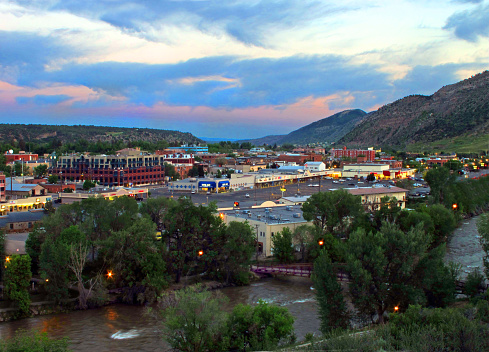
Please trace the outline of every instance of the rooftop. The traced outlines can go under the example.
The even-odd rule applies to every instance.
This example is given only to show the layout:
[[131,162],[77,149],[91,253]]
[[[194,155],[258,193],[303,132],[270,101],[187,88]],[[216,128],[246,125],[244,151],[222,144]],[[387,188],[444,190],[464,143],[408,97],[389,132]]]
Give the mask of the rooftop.
[[264,207],[256,208],[238,209],[222,211],[227,216],[262,222],[270,225],[273,224],[296,223],[304,223],[308,222],[303,217],[302,211],[300,205],[293,205],[287,206]]

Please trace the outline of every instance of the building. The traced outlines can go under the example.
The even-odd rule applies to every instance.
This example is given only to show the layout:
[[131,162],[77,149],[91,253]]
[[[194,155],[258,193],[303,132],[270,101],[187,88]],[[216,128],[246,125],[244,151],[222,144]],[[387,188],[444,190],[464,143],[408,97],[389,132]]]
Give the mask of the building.
[[165,162],[174,165],[175,171],[179,174],[181,179],[186,178],[189,172],[193,167],[195,162],[193,154],[188,154],[171,152],[166,150],[162,151],[157,150],[155,153],[157,155],[163,156],[163,162]]
[[375,211],[380,209],[381,199],[387,196],[392,198],[393,197],[397,199],[398,206],[400,206],[404,210],[406,202],[406,197],[408,190],[397,187],[363,187],[361,188],[346,188],[345,190],[349,192],[350,194],[360,196],[362,204],[367,211]]
[[342,149],[331,149],[330,152],[332,159],[351,158],[352,160],[356,160],[359,156],[363,156],[367,158],[361,161],[373,161],[375,158],[375,151],[370,149],[366,150],[354,149],[348,149],[345,147]]
[[272,238],[279,232],[288,227],[293,232],[299,226],[313,223],[306,221],[303,217],[300,205],[278,206],[272,202],[265,202],[263,206],[246,209],[241,209],[225,210],[219,211],[224,222],[228,225],[231,221],[244,222],[248,222],[256,232],[259,253],[266,256],[273,256]]
[[30,232],[33,228],[35,223],[41,222],[44,216],[45,216],[44,212],[26,212],[22,213],[12,213],[5,217],[0,217],[0,229],[7,233],[21,233]]
[[46,189],[42,186],[38,184],[29,184],[12,182],[12,178],[8,178],[7,182],[5,185],[5,193],[8,199],[23,198],[48,195]]
[[312,172],[316,172],[325,171],[326,169],[326,165],[322,162],[306,162],[304,165],[304,170],[307,171]]
[[65,193],[60,193],[59,196],[62,203],[67,204],[71,204],[77,201],[90,198],[104,198],[108,200],[112,200],[116,198],[126,196],[130,197],[134,197],[136,200],[141,201],[148,198],[148,189],[136,188],[124,188],[120,187],[120,188],[113,190],[106,190],[96,191],[92,190],[87,192]]
[[312,153],[321,154],[325,154],[325,148],[321,147],[298,147],[292,150],[293,153]]
[[6,199],[6,177],[4,173],[2,172],[0,172],[0,202],[4,202]]
[[[195,153],[200,153],[207,154],[208,152],[208,146],[204,146],[188,145],[182,145],[179,149],[183,150],[183,151]],[[172,148],[175,149],[177,148]]]
[[89,155],[81,154],[61,156],[57,159],[57,163],[51,170],[51,174],[56,174],[65,182],[69,180],[77,182],[87,180],[96,181],[101,185],[109,187],[116,186],[123,186],[128,187],[139,185],[157,184],[163,182],[165,174],[164,172],[165,156],[163,155],[151,154],[137,149],[127,148],[117,152],[116,155]]
[[47,195],[43,196],[39,196],[23,198],[8,200],[6,202],[0,203],[0,216],[4,216],[9,215],[9,217],[12,213],[21,212],[31,212],[40,211],[44,209],[47,202],[52,202],[52,197]]
[[303,165],[306,161],[311,161],[318,162],[322,161],[322,155],[313,153],[309,154],[291,154],[287,153],[289,154],[283,154],[279,155],[277,160],[280,161],[284,161],[289,163],[292,162]]
[[38,154],[36,154],[26,153],[22,151],[18,153],[20,154],[15,154],[7,152],[4,153],[4,154],[6,158],[6,163],[19,162],[26,162],[31,161],[38,160]]

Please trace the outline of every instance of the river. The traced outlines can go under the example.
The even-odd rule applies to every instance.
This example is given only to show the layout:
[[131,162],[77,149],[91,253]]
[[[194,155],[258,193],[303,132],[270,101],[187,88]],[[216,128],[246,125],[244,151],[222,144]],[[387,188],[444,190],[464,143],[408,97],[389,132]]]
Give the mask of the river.
[[[53,337],[68,337],[70,341],[70,347],[75,351],[95,351],[99,352],[110,351],[166,351],[170,348],[163,340],[158,324],[154,319],[146,315],[143,307],[116,304],[97,309],[42,316],[10,322],[0,323],[0,338],[4,339],[13,335],[18,329],[35,330],[46,332]],[[229,302],[223,309],[229,312],[234,305],[241,303],[249,304],[258,302],[259,299],[288,308],[296,320],[294,326],[298,340],[302,340],[307,332],[319,334],[319,324],[314,292],[311,288],[312,284],[311,279],[298,277],[280,277],[278,278],[266,278],[244,287],[231,287],[220,290],[223,294],[229,298]]]

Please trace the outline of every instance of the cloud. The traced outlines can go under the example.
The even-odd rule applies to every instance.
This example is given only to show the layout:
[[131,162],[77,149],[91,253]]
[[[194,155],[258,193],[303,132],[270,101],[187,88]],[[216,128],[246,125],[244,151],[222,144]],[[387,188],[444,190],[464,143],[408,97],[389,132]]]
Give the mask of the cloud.
[[446,24],[443,28],[447,30],[454,30],[455,35],[459,38],[472,42],[477,42],[480,37],[489,37],[489,4],[487,5],[480,5],[470,11],[457,12],[448,18]]
[[32,97],[27,97],[21,96],[16,98],[17,103],[22,105],[24,104],[28,104],[32,103],[39,106],[48,105],[54,105],[71,99],[71,97],[66,95],[36,95]]
[[122,0],[115,2],[111,0],[88,0],[84,1],[68,0],[45,2],[17,1],[22,5],[36,6],[48,11],[65,11],[88,18],[101,20],[128,33],[151,40],[167,41],[172,38],[155,37],[151,27],[158,29],[162,27],[187,25],[191,26],[203,32],[220,36],[224,33],[238,41],[250,45],[259,46],[274,45],[266,40],[269,33],[302,26],[324,17],[332,16],[340,12],[356,10],[356,8],[344,5],[340,6],[335,4],[316,0],[221,0],[197,1],[147,0],[148,1]]

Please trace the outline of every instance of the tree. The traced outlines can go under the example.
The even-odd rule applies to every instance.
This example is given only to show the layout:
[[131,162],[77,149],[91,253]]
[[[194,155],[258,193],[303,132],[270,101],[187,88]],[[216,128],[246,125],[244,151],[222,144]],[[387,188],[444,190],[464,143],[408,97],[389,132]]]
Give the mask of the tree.
[[50,175],[48,178],[48,183],[52,184],[56,184],[58,181],[59,180],[58,175]]
[[295,243],[298,243],[300,249],[301,257],[301,261],[303,262],[306,260],[307,250],[310,244],[312,244],[314,240],[317,228],[315,226],[307,225],[300,225],[294,230],[293,237]]
[[483,259],[484,267],[486,278],[489,278],[489,214],[482,214],[477,223],[477,228],[480,235],[481,236],[479,240],[483,250],[484,250],[485,254]]
[[294,341],[295,337],[293,327],[294,319],[286,308],[269,304],[259,299],[257,306],[238,304],[233,310],[227,324],[227,334],[229,338],[229,346],[228,350],[241,350],[245,351],[254,350],[271,350],[275,349],[283,342],[290,343]]
[[221,167],[222,167],[222,166],[227,164],[227,159],[223,157],[220,157],[215,160],[215,164]]
[[292,238],[293,236],[291,231],[288,227],[284,227],[281,231],[276,233],[272,238],[272,244],[274,257],[281,263],[289,263],[294,261],[294,250],[292,242]]
[[352,233],[348,242],[345,246],[345,252],[347,268],[352,278],[350,285],[350,292],[356,309],[364,315],[372,317],[376,313],[381,324],[384,320],[383,316],[384,312],[402,303],[406,306],[413,290],[421,291],[421,283],[415,280],[414,273],[419,262],[426,257],[430,239],[422,230],[421,224],[406,233],[402,232],[395,224],[384,223],[380,231],[367,233],[361,228]]
[[427,213],[431,218],[433,222],[434,229],[433,230],[433,247],[438,246],[438,245],[447,241],[448,237],[453,231],[456,227],[457,223],[454,215],[452,211],[439,204],[434,205],[421,207],[419,210],[424,213]]
[[456,176],[455,174],[450,174],[450,169],[443,167],[435,167],[427,172],[425,178],[426,182],[430,185],[431,193],[434,203],[443,203],[447,188],[455,182]]
[[[5,258],[5,234],[1,229],[0,231],[0,261],[3,261]],[[4,266],[2,265],[0,265],[0,280],[2,280],[3,276]]]
[[160,300],[157,314],[162,320],[164,337],[174,350],[191,352],[198,351],[214,351],[225,350],[223,344],[223,333],[227,316],[222,309],[222,305],[227,301],[224,296],[208,291],[203,290],[199,285],[195,287],[190,287],[170,293],[165,294]]
[[371,182],[376,180],[374,179],[376,179],[374,174],[372,173],[371,172],[368,176],[367,174],[366,181]]
[[96,186],[96,183],[90,180],[85,180],[82,187],[83,187],[84,190],[88,190]]
[[30,299],[29,292],[30,280],[32,276],[31,269],[31,260],[28,254],[22,256],[16,254],[6,258],[6,268],[4,278],[4,292],[6,297],[16,303],[17,306],[21,315],[28,315],[31,301]]
[[319,315],[321,322],[321,332],[324,334],[338,328],[345,329],[349,327],[349,317],[341,286],[337,281],[337,276],[330,259],[326,251],[322,251],[318,258],[314,261],[314,269],[312,277],[319,307]]
[[48,164],[42,164],[34,168],[34,174],[36,178],[40,178],[44,177],[47,173],[48,166],[46,165]]
[[100,249],[105,261],[112,272],[117,286],[124,289],[124,301],[130,303],[143,303],[147,302],[152,303],[160,292],[167,284],[167,277],[165,263],[163,260],[163,247],[160,241],[155,241],[154,235],[155,233],[155,226],[148,218],[139,218],[130,226],[113,233],[104,241]]
[[375,227],[379,228],[384,221],[390,222],[394,222],[401,211],[401,207],[399,206],[396,198],[394,197],[384,196],[381,200],[380,208],[375,212],[374,216],[374,220],[377,226]]
[[355,221],[364,213],[360,197],[352,195],[343,189],[329,192],[319,192],[312,195],[302,206],[304,219],[311,221],[326,233],[330,233],[339,237],[347,237],[352,229]]
[[140,207],[141,214],[147,214],[150,218],[156,225],[157,231],[162,231],[164,226],[164,220],[169,208],[175,205],[176,201],[172,199],[164,197],[160,197],[156,198],[152,198],[141,204],[141,209]]
[[206,256],[215,252],[215,256],[219,264],[218,267],[219,272],[222,272],[227,283],[232,282],[236,284],[249,284],[249,266],[250,260],[255,252],[256,235],[250,225],[246,222],[239,222],[231,221],[228,226],[224,225],[221,231],[214,231],[215,234],[221,233],[223,238],[217,241],[213,241],[215,245],[211,246],[206,252]]

